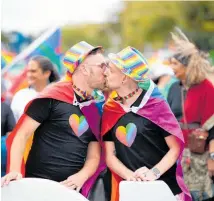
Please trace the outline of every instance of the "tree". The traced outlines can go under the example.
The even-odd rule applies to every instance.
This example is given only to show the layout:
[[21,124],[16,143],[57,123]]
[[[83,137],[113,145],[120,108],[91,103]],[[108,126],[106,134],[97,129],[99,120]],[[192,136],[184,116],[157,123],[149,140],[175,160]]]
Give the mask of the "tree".
[[164,41],[168,36],[169,31],[171,31],[173,26],[175,26],[179,13],[177,7],[178,2],[126,2],[125,7],[121,15],[122,29],[122,39],[125,45],[132,45],[136,47],[141,50],[142,50],[146,43],[150,43],[157,47],[161,47],[164,43]]
[[188,36],[195,42],[198,47],[202,50],[208,51],[214,49],[214,2],[209,1],[211,2],[204,1],[206,2],[200,1],[202,2],[188,2],[188,4],[187,5],[185,1],[180,3],[181,10],[183,10],[183,18],[185,19],[184,28],[188,32]]
[[97,45],[101,45],[105,48],[108,48],[109,46],[109,41],[108,36],[106,32],[106,28],[104,23],[104,25],[96,24],[89,24],[87,25],[71,26],[67,26],[62,29],[62,45],[63,51],[64,51],[68,50],[71,46],[83,40],[95,46]]
[[214,2],[210,1],[195,1],[193,2],[180,2],[180,8],[182,11],[182,16],[185,21],[184,26],[186,29],[194,31],[198,31],[214,32]]
[[123,46],[131,45],[141,50],[149,43],[156,48],[164,47],[163,46],[170,38],[170,33],[173,29],[174,25],[180,27],[183,31],[187,32],[189,37],[193,39],[198,44],[204,48],[202,49],[208,49],[213,48],[214,26],[214,2],[152,2],[140,2],[128,1],[130,2],[125,2],[125,6],[121,13],[119,13],[121,26],[121,34]]

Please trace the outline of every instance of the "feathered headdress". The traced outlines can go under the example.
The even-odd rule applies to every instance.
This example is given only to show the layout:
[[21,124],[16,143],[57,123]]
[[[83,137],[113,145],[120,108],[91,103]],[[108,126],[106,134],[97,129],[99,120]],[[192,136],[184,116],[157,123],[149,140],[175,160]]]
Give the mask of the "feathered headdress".
[[207,76],[208,74],[213,73],[214,73],[209,61],[208,60],[208,56],[209,55],[204,52],[199,50],[196,46],[196,45],[189,41],[189,40],[186,36],[180,29],[176,27],[175,29],[176,33],[171,33],[175,48],[175,53],[173,57],[185,66],[187,67],[186,76],[186,82],[187,86],[191,86],[195,84],[197,84],[204,80]]

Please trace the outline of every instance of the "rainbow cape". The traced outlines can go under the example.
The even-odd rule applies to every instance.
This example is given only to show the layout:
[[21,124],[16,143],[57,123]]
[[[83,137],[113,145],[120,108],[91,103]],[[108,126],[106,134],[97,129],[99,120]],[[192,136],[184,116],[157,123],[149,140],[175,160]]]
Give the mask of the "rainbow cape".
[[[36,99],[46,98],[50,98],[65,102],[70,104],[75,105],[77,104],[75,100],[74,92],[72,87],[71,82],[57,82],[59,83],[52,84],[45,88],[44,90]],[[99,100],[95,100],[87,101],[85,104],[84,102],[79,104],[80,108],[86,119],[92,131],[96,137],[99,142],[100,140],[100,123],[101,117],[99,109],[100,108],[99,104],[104,103],[104,99],[97,99]],[[82,189],[82,194],[86,197],[87,197],[90,190],[99,175],[106,167],[104,162],[104,158],[105,157],[101,156],[101,160],[98,168],[96,172],[84,185]],[[7,148],[8,152],[7,157],[7,172],[9,171],[10,167],[10,156],[11,146],[14,138],[21,125],[25,123],[26,114],[23,114],[21,118],[19,120],[15,128],[8,137],[6,143]],[[32,144],[32,137],[27,144],[21,167],[21,172],[24,176],[25,174],[25,163]],[[26,105],[25,112],[27,109],[30,105],[35,99]]]
[[[178,184],[185,195],[185,201],[190,201],[192,200],[189,192],[184,182],[181,164],[182,153],[184,148],[184,140],[182,132],[178,123],[169,106],[164,98],[159,91],[156,85],[150,80],[146,83],[139,83],[139,87],[147,91],[139,107],[134,107],[128,108],[119,103],[114,100],[115,96],[115,93],[109,97],[107,101],[104,106],[103,110],[101,134],[103,136],[114,126],[121,117],[130,111],[139,115],[151,121],[157,125],[177,138],[181,146],[180,153],[177,163],[176,177]],[[112,186],[111,201],[119,201],[119,183],[122,179],[111,170],[112,176]]]

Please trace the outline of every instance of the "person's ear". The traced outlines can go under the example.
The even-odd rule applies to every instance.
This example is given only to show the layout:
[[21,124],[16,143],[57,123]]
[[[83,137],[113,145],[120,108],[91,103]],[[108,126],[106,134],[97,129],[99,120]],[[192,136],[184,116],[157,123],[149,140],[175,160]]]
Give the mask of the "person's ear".
[[47,78],[48,79],[50,77],[51,73],[51,71],[49,70],[47,71],[46,71],[43,73],[46,79]]
[[127,82],[128,80],[128,76],[125,75],[123,78],[122,83],[123,84]]

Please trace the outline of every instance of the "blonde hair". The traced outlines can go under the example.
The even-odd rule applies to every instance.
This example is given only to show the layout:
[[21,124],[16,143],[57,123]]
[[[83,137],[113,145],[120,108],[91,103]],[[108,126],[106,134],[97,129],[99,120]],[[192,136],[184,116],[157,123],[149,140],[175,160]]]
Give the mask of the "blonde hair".
[[199,50],[195,45],[188,40],[188,39],[180,29],[177,29],[177,34],[173,33],[170,34],[172,34],[172,38],[174,42],[176,50],[176,54],[179,54],[181,58],[189,57],[189,61],[187,65],[186,76],[185,84],[189,87],[200,83],[205,79],[210,78],[210,74],[214,74],[214,70],[211,66],[210,62],[208,60],[208,54]]

